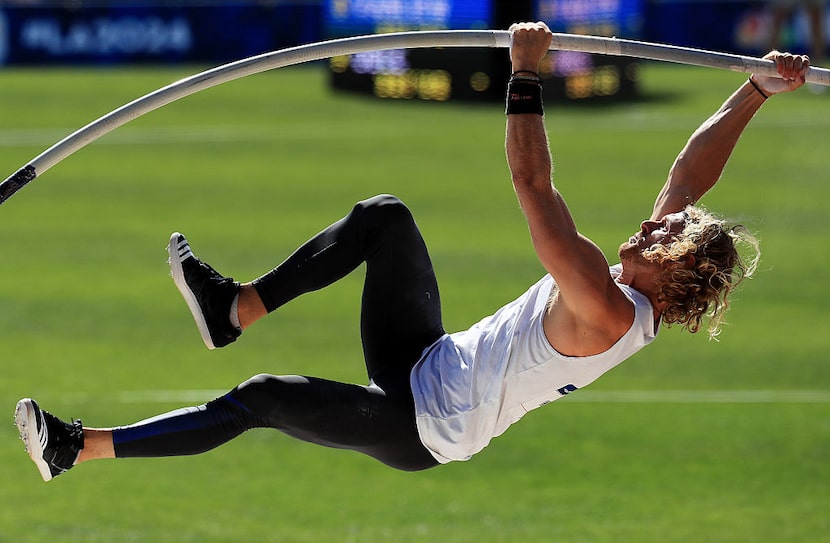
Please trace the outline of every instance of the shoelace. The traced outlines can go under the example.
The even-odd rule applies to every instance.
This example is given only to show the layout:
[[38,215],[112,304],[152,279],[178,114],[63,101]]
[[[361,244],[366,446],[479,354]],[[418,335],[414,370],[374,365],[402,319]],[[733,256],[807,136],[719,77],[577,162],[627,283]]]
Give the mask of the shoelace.
[[44,418],[50,438],[47,449],[51,449],[51,458],[44,457],[44,459],[57,469],[66,470],[72,466],[84,444],[83,428],[80,420],[75,420],[71,423],[67,423],[43,410]]

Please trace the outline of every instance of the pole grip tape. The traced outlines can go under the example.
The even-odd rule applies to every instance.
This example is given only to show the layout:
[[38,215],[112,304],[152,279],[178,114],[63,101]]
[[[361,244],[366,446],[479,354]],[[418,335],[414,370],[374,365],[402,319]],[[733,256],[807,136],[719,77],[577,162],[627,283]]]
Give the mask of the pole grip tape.
[[36,171],[34,165],[27,165],[5,180],[0,186],[0,203],[4,202],[21,188],[37,177]]

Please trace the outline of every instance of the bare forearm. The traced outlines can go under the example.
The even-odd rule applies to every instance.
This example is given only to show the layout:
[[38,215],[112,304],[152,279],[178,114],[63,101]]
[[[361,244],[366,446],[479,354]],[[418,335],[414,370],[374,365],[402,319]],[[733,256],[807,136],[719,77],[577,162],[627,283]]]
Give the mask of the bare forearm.
[[[548,50],[552,34],[544,23],[524,23],[511,25],[510,29],[512,34],[510,52],[511,66],[513,75],[508,85],[507,106],[506,149],[508,162],[513,180],[517,190],[526,183],[539,183],[550,185],[551,179],[551,161],[547,136],[543,119],[543,110],[541,100],[541,88],[542,80],[536,75],[542,58]],[[514,82],[516,75],[522,76]]]
[[694,132],[676,159],[670,171],[668,180],[659,195],[655,204],[655,215],[678,211],[688,204],[693,204],[718,182],[729,159],[743,131],[764,102],[764,98],[748,81],[729,97],[725,103]]
[[764,102],[764,97],[746,82],[723,104],[719,110],[702,124],[692,136],[676,161],[674,167],[690,170],[686,175],[695,181],[701,194],[713,186],[721,175],[726,164],[743,131]]
[[553,263],[568,260],[563,256],[573,254],[573,244],[577,242],[578,232],[566,204],[552,182],[552,163],[543,118],[538,115],[509,115],[507,121],[506,149],[513,185],[520,205],[528,223],[532,240],[541,261],[550,272],[554,268]]
[[809,57],[772,51],[763,58],[775,62],[777,77],[752,75],[724,104],[721,108],[694,133],[673,164],[667,181],[657,197],[651,219],[656,220],[669,213],[680,211],[688,204],[693,204],[717,183],[730,156],[743,130],[767,98],[773,95],[796,90],[804,84],[809,66]]
[[552,165],[547,136],[542,116],[531,114],[523,115],[509,115],[507,119],[506,132],[506,154],[514,185],[533,183],[551,183]]
[[515,191],[528,223],[532,240],[540,260],[549,272],[553,273],[558,263],[567,260],[560,256],[572,254],[578,237],[575,226],[565,203],[552,184],[552,165],[541,100],[541,80],[535,74],[541,59],[549,47],[551,36],[549,29],[542,23],[523,23],[511,26],[513,37],[511,48],[511,58],[513,74],[508,85],[506,114],[507,112],[505,143],[507,158]]

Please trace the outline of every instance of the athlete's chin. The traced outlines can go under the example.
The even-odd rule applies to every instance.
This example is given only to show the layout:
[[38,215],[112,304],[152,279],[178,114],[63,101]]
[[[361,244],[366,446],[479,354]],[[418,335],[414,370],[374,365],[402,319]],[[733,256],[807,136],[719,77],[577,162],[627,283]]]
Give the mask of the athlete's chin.
[[629,264],[643,261],[642,249],[638,243],[633,239],[622,244],[619,248],[618,253],[619,261],[622,263],[628,262]]
[[632,237],[628,240],[620,245],[618,249],[618,255],[621,261],[627,256],[631,257],[630,256],[632,253],[637,251],[637,244],[635,238]]

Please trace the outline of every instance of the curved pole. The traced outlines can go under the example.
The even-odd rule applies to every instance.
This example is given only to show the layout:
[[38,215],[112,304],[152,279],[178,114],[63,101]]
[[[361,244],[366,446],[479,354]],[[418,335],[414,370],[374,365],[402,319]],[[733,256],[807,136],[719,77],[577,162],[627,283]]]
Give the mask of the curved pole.
[[[438,31],[403,32],[342,38],[284,49],[254,56],[213,68],[178,81],[143,96],[107,114],[79,129],[47,149],[23,167],[0,183],[0,205],[25,185],[59,162],[93,141],[134,119],[181,98],[226,82],[277,68],[344,55],[378,50],[438,47],[476,47],[509,48],[511,39],[510,32],[501,30],[448,30]],[[694,65],[776,77],[777,73],[771,61],[758,58],[666,45],[613,38],[554,33],[551,49],[630,57]],[[830,70],[812,67],[808,72],[807,81],[830,86]]]

